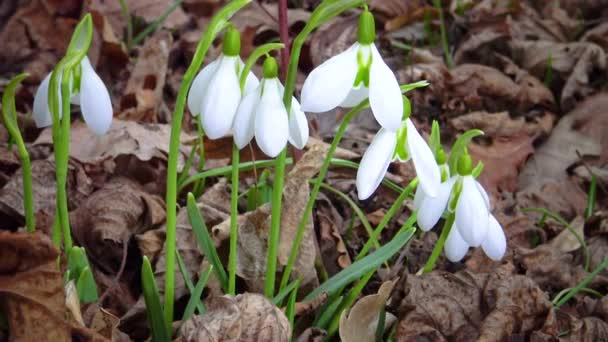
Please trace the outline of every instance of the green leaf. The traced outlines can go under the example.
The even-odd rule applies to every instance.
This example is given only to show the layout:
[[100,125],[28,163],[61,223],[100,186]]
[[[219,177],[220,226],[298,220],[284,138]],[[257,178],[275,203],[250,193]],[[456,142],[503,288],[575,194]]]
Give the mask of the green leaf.
[[416,228],[412,228],[394,237],[393,240],[371,254],[361,259],[332,277],[315,289],[304,298],[304,301],[309,301],[315,298],[319,295],[325,292],[330,296],[336,291],[365,275],[368,272],[375,269],[390,258],[404,246],[414,234]]
[[213,265],[211,265],[203,272],[191,294],[182,318],[182,323],[188,320],[192,315],[194,311],[197,306],[197,304],[201,302],[200,299],[202,293],[207,283],[211,273],[213,269]]
[[440,138],[440,128],[438,122],[435,120],[433,120],[432,125],[431,132],[429,140],[429,146],[433,152],[434,153],[436,154],[439,147],[441,147]]
[[88,262],[86,256],[84,248],[77,246],[73,246],[68,255],[68,270],[70,273],[73,280],[77,280],[80,276],[81,272],[88,266]]
[[292,332],[294,329],[295,307],[297,296],[297,295],[301,280],[301,278],[297,278],[295,286],[292,291],[287,304],[285,313],[292,329]]
[[484,132],[478,129],[473,129],[467,131],[460,136],[454,143],[448,160],[448,164],[450,169],[450,175],[457,175],[457,165],[460,158],[469,142],[475,137],[484,134]]
[[169,329],[164,322],[163,311],[158,290],[150,262],[146,256],[144,256],[142,266],[141,277],[143,293],[146,305],[146,315],[152,331],[152,342],[163,342],[170,341]]
[[193,194],[189,192],[187,200],[187,209],[188,215],[192,228],[200,247],[204,254],[208,259],[213,268],[214,271],[217,276],[224,291],[228,291],[228,279],[227,275],[205,223],[201,216],[200,212],[198,208]]
[[290,284],[279,291],[279,292],[272,300],[273,304],[278,306],[286,296],[290,294],[296,287],[298,283],[299,278],[290,283]]
[[90,268],[87,265],[80,273],[80,275],[76,281],[76,287],[81,303],[88,303],[95,302],[98,298],[97,286]]

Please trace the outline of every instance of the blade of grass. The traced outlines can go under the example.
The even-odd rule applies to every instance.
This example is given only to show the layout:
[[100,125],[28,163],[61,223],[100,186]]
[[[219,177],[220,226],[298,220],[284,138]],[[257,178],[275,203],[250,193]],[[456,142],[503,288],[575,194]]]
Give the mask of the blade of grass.
[[225,270],[222,264],[212,239],[208,231],[205,223],[198,208],[193,194],[189,193],[187,197],[187,210],[192,228],[200,247],[204,254],[208,259],[213,268],[224,291],[228,292],[228,278]]
[[585,218],[592,216],[595,210],[595,206],[597,193],[597,179],[596,177],[593,173],[592,176],[589,190],[588,197],[587,206],[585,212]]
[[[205,271],[201,275],[194,289],[191,293],[190,297],[183,314],[182,318],[182,322],[186,321],[193,315],[195,308],[202,304],[200,297],[213,269],[213,265],[209,265]],[[203,312],[198,311],[201,315]]]
[[272,303],[275,305],[279,305],[285,297],[291,293],[299,283],[298,284],[298,280],[301,278],[297,278],[284,288],[272,299]]
[[559,308],[571,299],[575,295],[588,285],[598,274],[608,266],[608,258],[606,258],[593,272],[588,275],[585,279],[569,292],[560,299],[555,305],[556,308]]
[[295,305],[300,284],[301,280],[301,278],[297,278],[295,286],[296,285],[292,291],[287,304],[285,313],[289,321],[289,322],[293,332],[294,329],[295,307]]
[[584,269],[589,272],[590,256],[587,244],[584,240],[565,219],[558,215],[544,208],[522,208],[522,212],[538,212],[543,214],[543,218],[548,217],[553,219],[564,226],[576,239],[579,243],[583,249],[585,260]]
[[413,235],[416,229],[412,228],[394,237],[393,240],[371,254],[355,262],[329,279],[307,295],[303,301],[309,301],[315,298],[322,293],[326,292],[330,297],[336,291],[349,284],[353,281],[359,278],[371,270],[374,270],[400,250],[409,240]]
[[152,342],[164,342],[170,340],[169,331],[169,327],[165,325],[163,314],[163,311],[159,294],[150,262],[146,256],[144,256],[142,266],[141,277],[143,293],[146,305],[146,315],[152,331]]
[[176,0],[173,4],[164,11],[156,20],[146,27],[143,31],[138,34],[133,38],[131,46],[135,46],[139,44],[144,38],[157,29],[157,27],[163,23],[166,19],[176,8],[180,6],[183,0]]
[[[176,258],[180,272],[182,276],[190,294],[194,293],[195,287],[192,282],[191,278],[181,255],[177,249],[176,251]],[[200,313],[202,313],[206,311],[204,306],[202,302],[198,301],[196,308],[199,312]]]

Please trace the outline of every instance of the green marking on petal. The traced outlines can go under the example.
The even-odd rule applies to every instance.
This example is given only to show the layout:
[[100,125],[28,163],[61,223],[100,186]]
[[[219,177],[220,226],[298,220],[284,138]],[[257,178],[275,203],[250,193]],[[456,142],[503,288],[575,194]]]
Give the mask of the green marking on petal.
[[402,161],[405,161],[409,159],[409,153],[407,147],[407,125],[402,125],[400,129],[397,130],[397,141],[395,150],[394,157]]

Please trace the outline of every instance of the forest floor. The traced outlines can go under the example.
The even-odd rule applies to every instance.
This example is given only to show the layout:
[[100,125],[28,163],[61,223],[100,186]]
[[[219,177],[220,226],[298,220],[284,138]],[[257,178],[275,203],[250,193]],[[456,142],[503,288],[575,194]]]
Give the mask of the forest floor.
[[[428,79],[430,86],[409,92],[414,122],[426,138],[433,120],[438,120],[445,149],[463,132],[477,127],[486,133],[468,146],[472,158],[486,165],[479,180],[490,194],[493,211],[509,241],[506,254],[500,262],[491,261],[480,249],[471,249],[462,262],[453,263],[441,256],[433,272],[416,275],[431,254],[441,225],[429,233],[417,234],[390,262],[383,264],[363,290],[359,315],[350,314],[339,334],[345,340],[373,340],[364,311],[376,312],[386,304],[387,328],[384,337],[402,341],[608,341],[608,270],[604,269],[581,292],[559,307],[553,303],[562,290],[574,288],[608,257],[608,164],[608,1],[598,0],[480,0],[442,1],[450,58],[446,59],[442,48],[439,10],[430,1],[373,0],[368,3],[376,18],[379,50],[402,84]],[[128,26],[118,1],[89,0],[4,0],[0,6],[0,91],[19,72],[30,74],[16,96],[18,120],[32,158],[37,234],[24,234],[24,215],[20,161],[4,127],[0,125],[0,307],[6,316],[0,323],[0,340],[9,340],[8,327],[19,326],[22,340],[43,336],[69,336],[92,340],[143,340],[149,337],[140,277],[142,255],[150,258],[161,291],[164,277],[165,183],[171,117],[180,83],[210,17],[224,4],[224,0],[184,0],[152,34],[128,49],[123,38]],[[75,24],[87,12],[92,13],[95,31],[88,58],[110,90],[115,116],[109,134],[98,138],[84,124],[78,111],[73,112],[68,183],[71,230],[76,243],[86,249],[101,298],[93,304],[66,304],[63,277],[50,237],[55,209],[55,172],[51,128],[37,129],[31,115],[34,93],[42,80],[64,54]],[[208,307],[205,320],[184,327],[174,335],[180,340],[203,336],[226,340],[226,330],[244,339],[284,335],[284,316],[274,305],[248,294],[263,292],[269,209],[243,196],[239,204],[239,257],[237,269],[239,297],[218,299],[222,290],[212,276],[203,294]],[[369,200],[358,201],[355,186],[356,169],[332,166],[324,182],[342,193],[365,213],[363,222],[350,202],[335,192],[322,188],[313,211],[314,228],[305,237],[294,273],[304,276],[298,299],[335,274],[352,264],[368,237],[364,221],[376,227],[399,194],[382,185]],[[308,198],[308,181],[317,174],[344,109],[308,115],[312,138],[304,151],[289,149],[297,163],[288,166],[282,213],[288,222],[282,227],[278,266],[285,266],[300,215]],[[356,39],[358,10],[349,11],[319,28],[306,43],[300,61],[296,95],[311,69],[350,46]],[[227,264],[231,189],[228,175],[207,178],[197,204],[223,261]],[[256,46],[279,39],[276,2],[253,2],[231,19],[242,34],[241,56],[247,57]],[[184,207],[189,186],[179,193],[177,247],[191,276],[196,280],[208,264],[199,248]],[[367,109],[350,124],[335,157],[358,162],[379,127]],[[296,304],[295,341],[320,341],[326,333],[312,324],[327,297]],[[172,6],[173,0],[128,0],[136,34]],[[206,170],[230,166],[232,140],[231,136],[204,142]],[[289,35],[293,38],[301,30],[318,0],[291,1],[288,13]],[[379,244],[389,242],[413,212],[413,200],[407,199],[382,233]],[[195,121],[186,113],[182,138],[180,168],[198,143]],[[256,169],[241,173],[240,188],[243,193],[257,184],[268,190],[273,178]],[[386,177],[404,187],[415,175],[412,163],[393,162]],[[190,293],[180,273],[176,274],[176,314],[183,312]],[[241,151],[241,162],[267,159],[255,144]],[[564,219],[541,220],[542,214],[524,208],[542,208]],[[214,60],[222,50],[219,40],[210,49],[204,63]],[[593,176],[597,181],[595,201],[588,201]],[[197,158],[186,174],[197,174]],[[572,229],[584,239],[583,245],[572,235]]]

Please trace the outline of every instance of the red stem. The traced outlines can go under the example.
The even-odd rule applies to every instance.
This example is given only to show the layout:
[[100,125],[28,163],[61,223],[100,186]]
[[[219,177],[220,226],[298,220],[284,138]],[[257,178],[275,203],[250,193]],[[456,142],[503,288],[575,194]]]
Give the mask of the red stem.
[[289,61],[290,42],[289,38],[288,15],[287,0],[279,0],[278,5],[279,30],[280,40],[285,46],[280,53],[281,75],[281,79],[285,82],[286,74],[288,69]]

